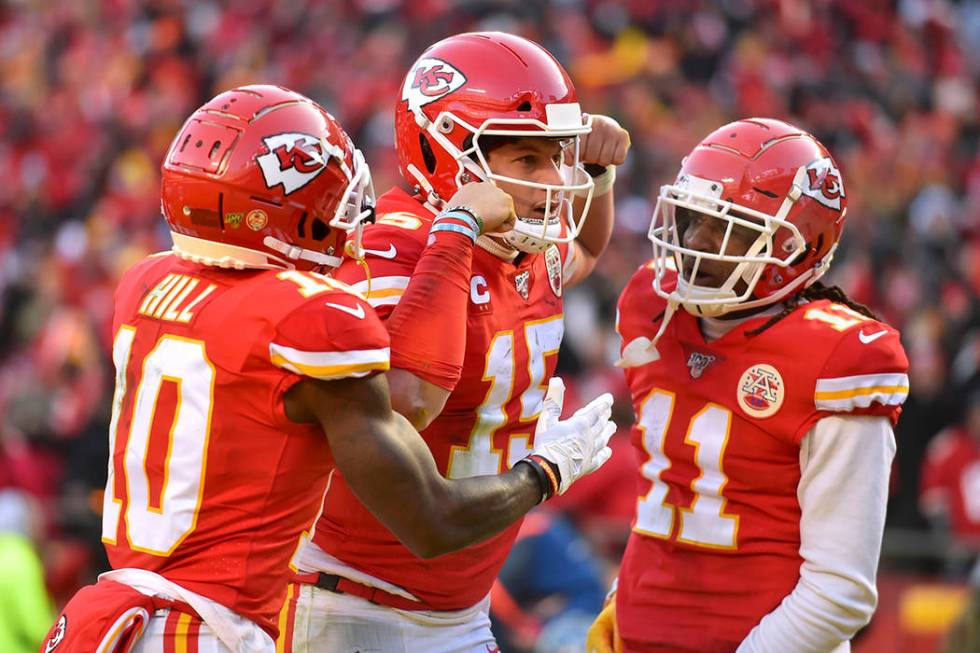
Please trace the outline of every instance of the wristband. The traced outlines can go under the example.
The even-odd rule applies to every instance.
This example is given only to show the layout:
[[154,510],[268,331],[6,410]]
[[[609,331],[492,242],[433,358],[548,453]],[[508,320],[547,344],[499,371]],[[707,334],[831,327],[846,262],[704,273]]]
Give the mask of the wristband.
[[[601,197],[609,192],[613,187],[616,177],[616,165],[600,166],[593,164],[585,164],[586,171],[593,179],[593,198]],[[587,191],[575,191],[575,195],[585,197]]]
[[479,225],[476,220],[470,213],[458,208],[443,211],[435,220],[435,222],[445,219],[453,219],[461,221],[474,231],[479,233]]
[[474,245],[477,237],[474,232],[470,229],[461,225],[455,224],[444,224],[434,224],[430,230],[430,234],[437,232],[448,232],[459,233],[464,235],[471,240]]
[[518,463],[525,463],[533,470],[533,474],[538,484],[539,489],[541,493],[541,498],[538,503],[542,503],[553,496],[551,479],[550,481],[547,472],[541,463],[531,457],[527,457],[518,461]]
[[477,233],[482,234],[484,225],[483,220],[477,212],[469,206],[457,204],[450,207],[444,212],[448,213],[458,211],[465,212],[475,220]]
[[459,233],[466,236],[474,245],[479,234],[476,220],[468,213],[459,209],[451,209],[442,212],[435,218],[429,231],[430,235],[436,232],[448,232]]
[[546,459],[541,456],[534,454],[527,456],[540,464],[544,470],[549,480],[551,487],[552,495],[559,493],[561,480],[560,477],[560,473],[556,466]]

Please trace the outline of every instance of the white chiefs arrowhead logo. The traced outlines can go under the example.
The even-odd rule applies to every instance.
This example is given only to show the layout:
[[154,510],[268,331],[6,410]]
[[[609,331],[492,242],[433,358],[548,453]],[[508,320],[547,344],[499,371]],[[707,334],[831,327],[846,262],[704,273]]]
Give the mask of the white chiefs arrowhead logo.
[[52,635],[45,645],[45,653],[52,653],[64,639],[67,627],[67,617],[63,614],[59,619]]
[[424,105],[434,101],[460,88],[467,80],[463,73],[450,64],[442,60],[433,58],[420,58],[405,78],[402,91],[402,100],[408,102],[410,112],[415,112]]
[[305,133],[289,132],[266,137],[262,139],[269,151],[256,157],[267,187],[272,188],[280,184],[285,194],[289,194],[308,184],[325,169],[331,157],[336,158],[346,178],[351,180],[351,172],[344,158],[344,152],[341,148],[321,139]]
[[841,211],[841,198],[845,197],[845,193],[841,175],[828,156],[811,162],[806,168],[807,176],[803,181],[802,193],[832,209]]

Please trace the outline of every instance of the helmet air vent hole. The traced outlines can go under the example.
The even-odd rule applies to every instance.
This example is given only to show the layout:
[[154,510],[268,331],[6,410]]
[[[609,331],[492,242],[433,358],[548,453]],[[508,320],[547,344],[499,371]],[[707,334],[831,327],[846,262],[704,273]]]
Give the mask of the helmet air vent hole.
[[420,148],[424,163],[429,174],[434,174],[436,167],[436,158],[431,146],[427,138],[424,134],[419,134],[419,140]]
[[779,198],[777,194],[770,191],[766,190],[756,187],[751,188],[756,192],[771,198],[775,199]]
[[217,140],[213,143],[209,153],[209,159],[213,159],[220,148],[221,144],[221,140]]
[[329,225],[317,217],[312,222],[311,237],[316,241],[321,241],[326,238],[330,231]]
[[526,100],[520,104],[515,110],[523,112],[531,111],[532,107],[530,102]]
[[308,215],[308,213],[304,211],[302,214],[300,219],[298,223],[298,233],[301,238],[305,238],[305,225]]
[[203,144],[203,140],[199,139],[198,139],[195,144],[195,147],[200,148]]
[[188,132],[185,138],[182,142],[180,148],[179,152],[183,152],[190,140],[191,136]]

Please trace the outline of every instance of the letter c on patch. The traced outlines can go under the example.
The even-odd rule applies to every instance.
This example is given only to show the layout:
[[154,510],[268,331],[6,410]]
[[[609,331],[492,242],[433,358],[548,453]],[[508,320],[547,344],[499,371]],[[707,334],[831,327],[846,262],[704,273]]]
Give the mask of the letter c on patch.
[[490,297],[488,285],[485,278],[479,275],[477,275],[472,277],[470,286],[471,292],[471,301],[476,305],[480,305],[489,303]]

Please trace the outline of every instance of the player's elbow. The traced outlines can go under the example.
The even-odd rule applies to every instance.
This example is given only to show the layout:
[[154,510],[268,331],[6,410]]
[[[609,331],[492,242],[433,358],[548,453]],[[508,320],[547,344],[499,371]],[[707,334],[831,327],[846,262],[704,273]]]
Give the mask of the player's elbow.
[[398,369],[391,369],[387,374],[391,395],[392,408],[406,418],[416,430],[421,431],[430,425],[442,411],[449,393],[435,386],[424,381],[407,371]]
[[876,609],[878,596],[873,580],[841,575],[836,575],[833,579],[826,579],[815,595],[824,598],[818,603],[824,603],[821,620],[840,634],[842,638],[848,639],[869,623]]
[[853,629],[855,633],[869,623],[876,609],[878,598],[877,591],[874,585],[855,580],[853,580],[846,585],[849,585],[840,604],[841,609],[845,610],[852,616],[848,621],[853,624]]

